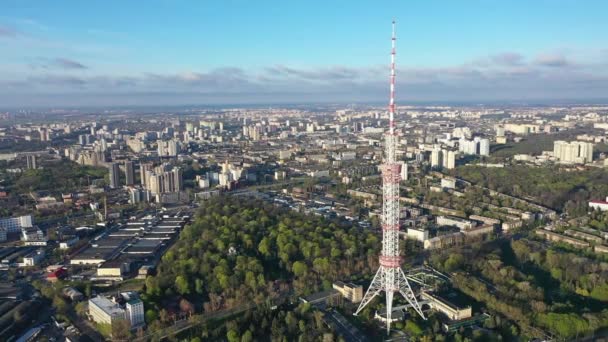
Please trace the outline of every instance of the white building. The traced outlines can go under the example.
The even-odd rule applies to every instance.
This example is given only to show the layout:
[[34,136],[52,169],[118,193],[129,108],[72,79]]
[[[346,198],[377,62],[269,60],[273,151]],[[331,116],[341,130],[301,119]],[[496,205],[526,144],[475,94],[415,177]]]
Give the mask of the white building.
[[407,227],[407,234],[406,234],[408,238],[423,242],[428,239],[429,235],[429,233],[427,230],[423,229],[409,227],[408,229]]
[[197,183],[199,187],[200,188],[205,189],[210,187],[210,183],[208,179],[201,177],[203,176],[197,175],[196,178]]
[[561,162],[566,163],[582,163],[580,164],[588,163],[593,161],[593,143],[588,142],[576,141],[568,142],[559,140],[554,142],[554,149],[553,154],[555,158]]
[[479,154],[482,156],[489,156],[490,154],[490,143],[489,139],[481,138],[483,139],[479,139]]
[[158,155],[161,157],[176,157],[179,152],[179,145],[177,141],[172,139],[167,141],[159,140],[157,141],[157,145]]
[[401,170],[400,172],[401,176],[401,180],[408,180],[408,164],[405,162],[401,162]]
[[38,250],[33,252],[32,252],[23,257],[23,261],[22,266],[25,267],[34,266],[38,265],[41,261],[43,261],[45,257],[45,253],[44,250]]
[[285,160],[291,158],[292,154],[292,152],[288,150],[281,150],[283,151],[279,151],[279,159],[281,160]]
[[496,137],[504,137],[505,135],[505,128],[502,126],[496,126]]
[[443,153],[443,168],[448,169],[454,169],[455,167],[456,153],[455,151],[448,150],[444,150]]
[[431,167],[435,168],[440,167],[442,167],[443,163],[442,162],[442,150],[436,147],[436,148],[433,149],[431,153]]
[[456,217],[450,216],[437,216],[436,221],[437,225],[442,226],[453,226],[458,228],[462,230],[468,230],[474,227],[475,225],[472,221]]
[[145,324],[144,315],[144,306],[143,302],[139,299],[130,299],[126,304],[126,315],[131,324],[131,328],[139,327]]
[[89,314],[92,320],[97,323],[108,324],[112,324],[118,320],[126,319],[125,310],[121,308],[118,304],[102,296],[98,296],[89,300]]
[[22,229],[21,233],[21,240],[25,242],[25,245],[34,245],[45,246],[47,242],[43,232],[38,228],[33,227],[27,228]]
[[461,138],[459,141],[459,151],[465,154],[469,155],[473,155],[477,154],[477,142]]
[[590,208],[602,211],[608,211],[608,197],[606,197],[606,201],[595,200],[589,201],[589,206]]
[[459,139],[459,150],[465,154],[470,155],[476,155],[489,156],[490,150],[490,143],[489,139],[476,137],[472,140],[468,140],[464,138]]
[[32,216],[30,215],[26,215],[24,216],[8,218],[4,218],[0,219],[0,228],[5,228],[7,233],[11,233],[20,232],[22,228],[26,228],[33,227]]
[[441,188],[444,189],[455,189],[456,187],[456,179],[454,178],[442,178],[441,181]]
[[228,187],[229,186],[232,179],[231,178],[231,174],[229,173],[220,173],[219,176],[219,185],[224,187]]

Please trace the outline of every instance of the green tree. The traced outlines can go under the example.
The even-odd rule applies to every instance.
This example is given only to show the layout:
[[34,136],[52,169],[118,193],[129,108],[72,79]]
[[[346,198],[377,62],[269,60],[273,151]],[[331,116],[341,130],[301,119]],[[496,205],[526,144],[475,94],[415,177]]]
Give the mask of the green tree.
[[305,263],[298,261],[297,261],[293,263],[292,268],[292,272],[293,272],[295,276],[300,277],[305,276],[308,272],[308,268]]
[[182,295],[186,295],[190,293],[189,284],[187,278],[181,275],[178,275],[175,280],[175,282],[176,290]]
[[158,319],[158,315],[156,310],[151,309],[147,309],[145,313],[145,322],[149,324]]
[[253,340],[253,336],[251,331],[250,330],[246,330],[244,334],[243,334],[241,338],[241,342],[252,342]]
[[240,338],[238,332],[234,330],[229,330],[226,335],[228,340],[228,342],[240,342]]
[[112,322],[112,341],[129,341],[132,335],[130,329],[131,327],[129,321],[126,319],[122,319]]

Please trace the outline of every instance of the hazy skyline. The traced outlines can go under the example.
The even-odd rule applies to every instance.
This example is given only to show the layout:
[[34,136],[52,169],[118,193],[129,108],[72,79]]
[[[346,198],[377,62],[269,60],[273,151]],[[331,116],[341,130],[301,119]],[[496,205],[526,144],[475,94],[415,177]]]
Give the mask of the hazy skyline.
[[118,1],[99,2],[6,0],[0,4],[0,81],[2,106],[146,105],[341,102],[383,102],[387,95],[391,18],[397,19],[398,103],[426,101],[448,101],[605,100],[608,89],[608,44],[605,39],[608,26],[603,17],[608,5],[601,1],[440,1],[334,2],[310,1],[297,3],[261,1],[149,1],[144,4]]

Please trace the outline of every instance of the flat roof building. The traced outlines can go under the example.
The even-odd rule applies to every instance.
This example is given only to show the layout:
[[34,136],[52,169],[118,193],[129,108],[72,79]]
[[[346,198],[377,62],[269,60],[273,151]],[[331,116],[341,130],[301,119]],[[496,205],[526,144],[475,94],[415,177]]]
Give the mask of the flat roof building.
[[105,324],[109,324],[112,325],[115,321],[127,318],[125,315],[125,310],[121,308],[118,304],[102,296],[98,296],[89,300],[89,314],[94,322]]
[[339,281],[335,282],[331,287],[341,293],[343,297],[354,303],[358,303],[362,301],[363,295],[363,290],[362,286],[350,283],[346,283]]
[[471,306],[464,303],[457,303],[451,298],[453,300],[449,300],[438,294],[430,292],[425,292],[423,291],[421,295],[423,300],[427,300],[430,307],[435,310],[439,311],[443,313],[451,320],[460,320],[472,317],[472,310]]

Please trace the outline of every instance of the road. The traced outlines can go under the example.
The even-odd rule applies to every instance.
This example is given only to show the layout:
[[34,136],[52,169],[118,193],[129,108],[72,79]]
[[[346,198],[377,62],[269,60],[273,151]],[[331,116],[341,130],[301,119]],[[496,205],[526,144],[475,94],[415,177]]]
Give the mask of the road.
[[70,311],[68,314],[68,316],[73,325],[82,333],[81,339],[83,337],[88,340],[97,342],[100,341],[105,341],[104,336],[99,333],[93,326],[92,323],[80,317],[74,312]]
[[324,318],[327,324],[329,325],[340,335],[348,342],[365,342],[369,340],[364,336],[356,327],[346,320],[344,316],[335,310],[327,311],[326,310]]
[[[222,310],[207,314],[195,315],[189,319],[185,319],[177,322],[173,325],[154,332],[149,333],[139,338],[134,338],[133,341],[162,340],[202,324],[209,320],[217,320],[236,315],[266,304],[257,304],[252,302],[235,308]],[[284,302],[288,298],[293,294],[288,292],[272,300],[272,305]]]

